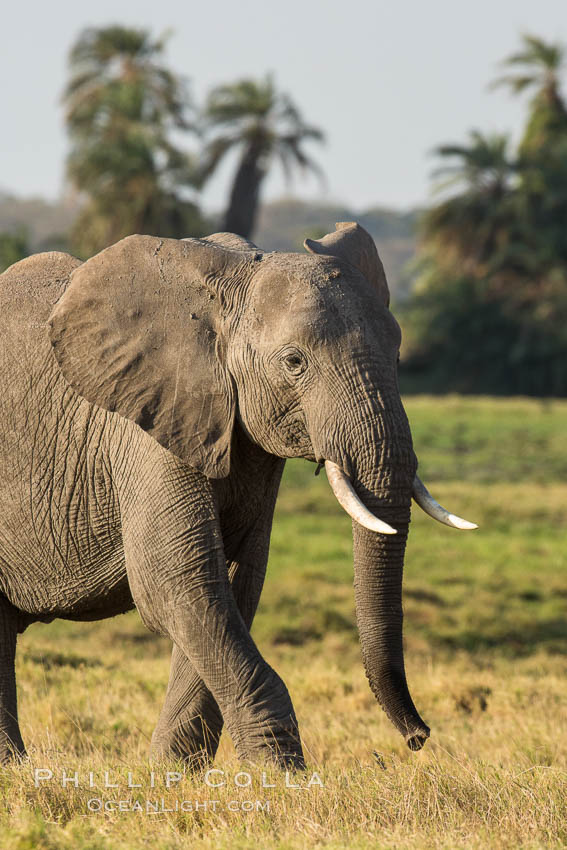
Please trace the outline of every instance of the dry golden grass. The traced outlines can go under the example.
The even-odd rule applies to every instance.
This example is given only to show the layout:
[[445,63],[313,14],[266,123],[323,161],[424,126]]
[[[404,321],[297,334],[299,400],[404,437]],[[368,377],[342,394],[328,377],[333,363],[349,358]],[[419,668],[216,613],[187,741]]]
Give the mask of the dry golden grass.
[[[495,662],[491,668],[472,669],[466,656],[438,664],[431,657],[409,667],[414,694],[435,732],[423,752],[411,754],[373,702],[354,651],[348,668],[322,657],[303,666],[282,660],[279,665],[294,697],[309,759],[307,778],[288,778],[303,785],[315,770],[325,785],[300,790],[285,787],[285,778],[271,770],[266,776],[277,788],[262,788],[262,770],[237,763],[229,740],[223,740],[216,766],[225,772],[209,777],[213,783],[226,779],[225,787],[208,788],[203,775],[190,776],[166,790],[166,771],[176,768],[155,765],[155,788],[151,788],[145,748],[156,711],[156,699],[142,684],[149,679],[165,687],[166,658],[131,663],[125,683],[121,671],[107,668],[122,662],[118,648],[107,654],[104,668],[71,668],[64,683],[49,682],[26,682],[23,730],[31,748],[31,763],[6,769],[2,779],[6,813],[2,848],[86,847],[122,848],[139,847],[309,847],[563,847],[567,839],[567,728],[565,662],[536,655],[513,665]],[[152,814],[130,812],[88,813],[90,799],[159,801],[160,808],[175,808],[175,801],[219,801],[214,810]],[[50,767],[54,779],[34,788],[33,769]],[[80,788],[61,786],[62,771],[79,773]],[[240,788],[234,783],[242,769],[252,776],[252,787]],[[105,770],[119,788],[103,789]],[[128,770],[143,788],[128,790]],[[247,800],[261,810],[244,811],[238,807]],[[93,770],[98,788],[88,788],[88,772]],[[132,633],[138,624],[131,618]]]

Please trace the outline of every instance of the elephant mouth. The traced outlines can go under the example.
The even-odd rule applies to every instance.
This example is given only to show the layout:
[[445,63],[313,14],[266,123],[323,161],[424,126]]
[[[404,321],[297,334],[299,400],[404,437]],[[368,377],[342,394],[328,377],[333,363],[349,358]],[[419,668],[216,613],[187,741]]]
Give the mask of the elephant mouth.
[[[389,535],[397,534],[397,530],[379,518],[367,508],[357,494],[350,479],[336,463],[326,460],[324,464],[329,483],[338,502],[350,517],[363,527],[374,532]],[[426,514],[441,523],[460,530],[472,530],[478,528],[478,525],[462,518],[443,508],[432,496],[417,474],[414,479],[412,490],[412,497]]]

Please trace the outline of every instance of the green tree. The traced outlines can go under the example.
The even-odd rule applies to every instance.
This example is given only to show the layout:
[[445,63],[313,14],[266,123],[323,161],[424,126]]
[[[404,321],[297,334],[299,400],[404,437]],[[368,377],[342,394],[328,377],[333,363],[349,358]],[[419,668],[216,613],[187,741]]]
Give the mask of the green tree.
[[524,35],[522,50],[505,59],[503,65],[512,71],[497,79],[493,85],[507,85],[515,95],[529,90],[534,93],[529,105],[528,121],[519,147],[518,162],[522,208],[526,224],[524,240],[540,270],[552,271],[558,263],[567,263],[567,248],[564,223],[567,219],[567,108],[561,88],[562,74],[565,68],[567,54],[565,46],[557,43],[548,43],[533,35]]
[[200,235],[203,231],[203,222],[192,197],[196,179],[193,159],[170,140],[172,130],[191,131],[191,107],[185,83],[162,63],[166,36],[154,40],[147,31],[116,26],[89,28],[81,33],[70,54],[70,79],[63,96],[66,121],[71,140],[71,148],[67,165],[68,176],[86,199],[72,235],[78,254],[89,255],[133,232],[174,237]]
[[14,233],[6,232],[0,234],[0,273],[16,262],[28,256],[30,252],[26,234],[22,231]]
[[509,140],[505,134],[485,135],[477,131],[471,131],[469,144],[451,144],[439,146],[435,152],[443,162],[434,172],[437,193],[443,193],[443,199],[424,213],[419,224],[422,240],[428,254],[433,253],[441,264],[451,266],[458,264],[461,270],[478,275],[512,261],[514,257],[521,262],[522,245],[517,233],[516,185],[515,165],[508,154]]
[[445,178],[443,188],[453,191],[424,214],[421,228],[422,242],[417,285],[405,318],[409,347],[405,373],[413,388],[475,392],[520,393],[539,395],[567,395],[567,244],[564,236],[567,219],[567,117],[559,79],[566,50],[559,45],[550,45],[533,36],[523,36],[523,49],[506,60],[505,65],[520,70],[497,80],[517,92],[534,89],[525,130],[517,155],[509,156],[506,138],[472,133],[469,145],[445,145],[436,150],[445,162],[436,174]]
[[461,273],[456,268],[450,273],[430,261],[422,270],[421,280],[408,305],[400,309],[405,339],[405,350],[401,368],[401,385],[404,392],[451,392],[510,395],[567,396],[567,274],[558,269],[553,273],[528,281],[517,279],[513,289],[511,276],[503,283],[499,276],[478,277]]
[[209,140],[206,146],[202,171],[203,180],[209,177],[232,148],[239,149],[239,159],[222,228],[245,237],[251,237],[254,228],[262,183],[274,159],[279,159],[287,179],[291,177],[295,166],[303,170],[309,169],[322,175],[316,163],[304,152],[303,145],[306,140],[323,141],[323,133],[319,129],[304,122],[299,111],[288,96],[277,91],[271,76],[262,81],[244,79],[232,84],[222,85],[213,89],[208,97],[204,112],[205,124],[209,133]]
[[564,45],[548,43],[533,35],[526,34],[522,36],[523,45],[521,50],[504,60],[503,66],[513,70],[495,80],[493,86],[508,86],[516,95],[528,90],[536,90],[532,100],[530,114],[520,146],[520,154],[525,155],[538,150],[545,146],[558,135],[563,136],[567,130],[567,110],[560,89],[561,73],[565,65],[566,53]]

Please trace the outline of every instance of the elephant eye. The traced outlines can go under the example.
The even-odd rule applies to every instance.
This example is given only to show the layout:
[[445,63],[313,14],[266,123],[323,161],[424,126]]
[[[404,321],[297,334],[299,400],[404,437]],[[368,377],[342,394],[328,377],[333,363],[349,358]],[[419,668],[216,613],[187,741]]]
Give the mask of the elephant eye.
[[282,360],[285,366],[286,370],[295,376],[301,375],[307,367],[307,361],[303,354],[297,350],[288,351],[284,353]]

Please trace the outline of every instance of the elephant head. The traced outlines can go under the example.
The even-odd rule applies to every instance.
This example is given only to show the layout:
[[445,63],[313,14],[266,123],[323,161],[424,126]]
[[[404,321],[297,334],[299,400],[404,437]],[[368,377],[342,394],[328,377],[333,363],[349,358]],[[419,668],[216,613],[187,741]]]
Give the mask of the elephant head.
[[399,326],[388,309],[389,295],[384,272],[372,239],[358,224],[344,223],[321,241],[305,240],[309,254],[262,253],[251,243],[229,234],[179,241],[142,236],[128,237],[77,268],[50,318],[51,340],[65,378],[86,399],[136,422],[161,444],[211,479],[229,475],[232,430],[237,419],[250,441],[279,457],[300,457],[325,465],[334,494],[353,518],[356,609],[365,669],[374,694],[412,749],[420,749],[430,732],[416,710],[406,684],[402,643],[402,573],[412,494],[436,518],[460,528],[473,526],[445,511],[434,501],[416,476],[417,463],[397,381],[397,362],[401,336]]

